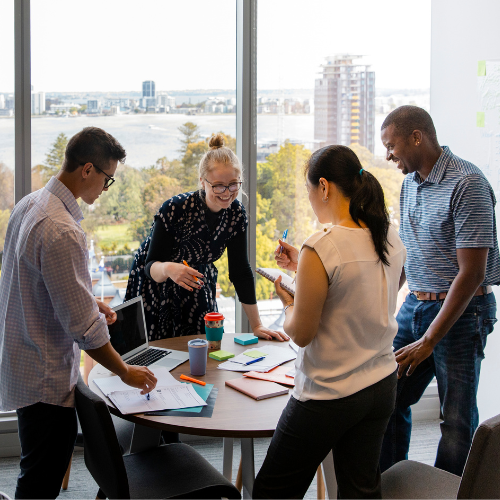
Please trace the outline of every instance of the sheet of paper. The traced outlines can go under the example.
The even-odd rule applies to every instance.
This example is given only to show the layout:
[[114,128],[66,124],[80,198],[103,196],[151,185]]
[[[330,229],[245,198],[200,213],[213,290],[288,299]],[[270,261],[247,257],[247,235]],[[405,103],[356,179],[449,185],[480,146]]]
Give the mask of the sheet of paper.
[[[101,391],[106,396],[113,392],[120,391],[128,391],[133,389],[122,381],[118,376],[117,375],[100,378],[95,378],[94,381]],[[177,381],[166,367],[151,367],[150,369],[158,380],[157,387],[164,387],[180,383]]]
[[[204,401],[206,402],[215,384],[207,384],[203,386],[196,384],[190,384],[193,388]],[[181,412],[200,413],[204,407],[198,405],[197,407],[185,408],[181,409],[171,410],[173,412]]]
[[[297,355],[293,350],[287,347],[283,347],[271,345],[266,345],[258,348],[258,349],[267,355],[263,360],[247,365],[243,364],[248,362],[248,357],[243,353],[217,366],[219,369],[242,372],[251,371],[266,372],[290,360],[296,359]],[[250,349],[247,352],[254,349]]]
[[150,394],[149,401],[146,396],[141,394],[139,389],[135,390],[120,391],[112,392],[109,397],[119,410],[124,414],[140,413],[161,410],[187,408],[201,406],[205,406],[206,402],[197,393],[190,384],[179,384],[156,388]]

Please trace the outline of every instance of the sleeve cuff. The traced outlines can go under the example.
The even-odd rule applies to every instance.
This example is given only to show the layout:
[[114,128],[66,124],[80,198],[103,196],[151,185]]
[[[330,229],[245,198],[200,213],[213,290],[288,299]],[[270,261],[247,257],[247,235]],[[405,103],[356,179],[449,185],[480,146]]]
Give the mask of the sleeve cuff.
[[84,350],[90,350],[97,349],[104,346],[109,342],[110,338],[104,314],[99,313],[99,317],[84,334],[82,340],[75,340],[79,347]]

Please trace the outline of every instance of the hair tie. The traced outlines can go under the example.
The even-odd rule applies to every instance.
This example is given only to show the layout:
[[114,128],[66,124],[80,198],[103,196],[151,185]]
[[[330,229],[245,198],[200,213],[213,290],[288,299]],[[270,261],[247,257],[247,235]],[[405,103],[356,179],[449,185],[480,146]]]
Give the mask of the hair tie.
[[359,172],[360,177],[361,176],[364,170],[362,167]]

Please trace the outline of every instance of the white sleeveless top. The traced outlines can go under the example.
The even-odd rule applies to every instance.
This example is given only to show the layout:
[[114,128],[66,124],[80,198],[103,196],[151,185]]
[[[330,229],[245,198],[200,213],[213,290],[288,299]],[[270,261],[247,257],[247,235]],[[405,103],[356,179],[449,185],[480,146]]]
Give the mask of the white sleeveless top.
[[400,279],[406,256],[406,251],[396,230],[391,226],[388,233],[389,267],[379,262],[369,229],[334,226],[327,231],[314,234],[303,244],[317,251],[328,276],[329,286],[317,333],[311,342],[304,348],[300,348],[296,361],[295,387],[293,395],[297,400],[305,401],[310,399],[323,400],[342,398],[355,393],[380,381],[394,372],[397,366],[392,346],[398,327],[394,316]]

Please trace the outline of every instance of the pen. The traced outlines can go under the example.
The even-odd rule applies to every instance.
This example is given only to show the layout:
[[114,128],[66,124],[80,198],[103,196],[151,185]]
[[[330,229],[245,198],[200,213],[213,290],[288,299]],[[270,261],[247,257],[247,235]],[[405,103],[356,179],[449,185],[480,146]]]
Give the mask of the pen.
[[[189,266],[186,261],[187,260],[183,260],[183,264],[187,267],[189,267]],[[193,275],[192,276],[195,280],[197,284],[199,282],[197,277]]]
[[243,364],[246,365],[244,366],[249,365],[262,360],[266,358],[263,356],[258,358],[257,358]]
[[[285,229],[283,233],[282,240],[282,241],[286,242],[288,231],[288,229]],[[281,256],[282,252],[283,252],[284,248],[283,246],[280,246],[280,252],[279,256]]]
[[149,401],[150,399],[150,395],[148,392],[146,395],[147,400]]
[[206,385],[206,382],[193,378],[181,374],[180,377],[180,379],[193,382],[201,385],[204,386]]

